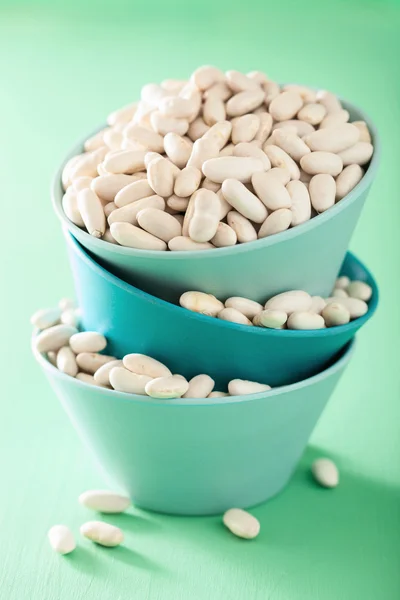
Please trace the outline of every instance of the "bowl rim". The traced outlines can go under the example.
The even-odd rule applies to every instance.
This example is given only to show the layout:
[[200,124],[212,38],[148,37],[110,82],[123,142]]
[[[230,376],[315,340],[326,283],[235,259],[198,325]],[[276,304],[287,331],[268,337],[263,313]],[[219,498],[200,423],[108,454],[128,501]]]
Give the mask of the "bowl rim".
[[365,120],[373,140],[374,150],[369,166],[359,183],[355,186],[353,190],[328,210],[295,227],[271,236],[245,243],[227,247],[215,248],[205,251],[198,251],[170,252],[166,251],[137,249],[113,244],[101,239],[96,238],[70,221],[67,217],[62,207],[62,198],[64,194],[61,177],[63,169],[68,160],[75,155],[81,153],[85,141],[108,125],[106,124],[97,128],[89,135],[84,137],[80,143],[74,145],[62,162],[53,179],[51,187],[51,196],[53,207],[59,219],[76,237],[88,240],[87,246],[100,250],[105,249],[112,254],[140,257],[148,257],[164,260],[184,260],[189,259],[202,260],[212,256],[221,256],[245,252],[251,249],[255,250],[273,245],[282,243],[305,233],[333,218],[358,198],[372,183],[375,177],[380,160],[381,148],[380,138],[375,124],[362,109],[338,96],[344,108],[358,115],[357,120]]
[[93,388],[99,395],[112,396],[113,402],[117,401],[135,403],[168,406],[199,406],[210,407],[218,405],[226,406],[260,400],[268,400],[281,395],[312,386],[317,383],[332,376],[346,367],[354,353],[356,345],[355,337],[348,343],[337,360],[327,368],[313,376],[292,384],[278,387],[254,394],[212,398],[186,398],[158,399],[147,396],[127,393],[86,383],[62,372],[56,367],[50,363],[46,357],[36,349],[34,342],[37,330],[32,333],[31,344],[33,355],[41,367],[51,379],[57,378],[83,388]]
[[211,319],[214,326],[244,332],[248,335],[263,335],[267,337],[297,338],[303,339],[328,337],[355,332],[365,324],[373,315],[376,310],[379,299],[379,289],[374,277],[364,264],[352,253],[348,251],[346,255],[359,267],[363,270],[372,288],[372,295],[368,305],[368,310],[366,314],[351,321],[347,324],[315,330],[293,330],[287,329],[283,330],[258,327],[235,323],[197,313],[152,295],[126,282],[103,267],[93,258],[89,255],[86,248],[64,227],[63,229],[67,245],[71,247],[73,252],[78,254],[80,259],[92,270],[112,285],[120,288],[126,293],[138,297],[147,302],[160,305],[164,311],[185,311],[185,318],[197,320],[201,322],[210,324]]

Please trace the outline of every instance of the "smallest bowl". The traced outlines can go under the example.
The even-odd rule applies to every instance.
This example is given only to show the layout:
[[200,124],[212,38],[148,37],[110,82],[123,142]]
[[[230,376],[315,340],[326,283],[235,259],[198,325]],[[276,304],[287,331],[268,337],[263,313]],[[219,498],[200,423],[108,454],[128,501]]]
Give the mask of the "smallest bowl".
[[89,385],[62,373],[34,349],[35,356],[76,429],[110,482],[125,491],[135,504],[143,508],[160,512],[184,515],[200,515],[217,514],[233,507],[245,508],[263,502],[280,492],[288,482],[307,444],[309,438],[335,386],[353,354],[353,342],[332,367],[311,378],[291,385],[252,395],[207,399],[154,400],[148,397],[131,395]]

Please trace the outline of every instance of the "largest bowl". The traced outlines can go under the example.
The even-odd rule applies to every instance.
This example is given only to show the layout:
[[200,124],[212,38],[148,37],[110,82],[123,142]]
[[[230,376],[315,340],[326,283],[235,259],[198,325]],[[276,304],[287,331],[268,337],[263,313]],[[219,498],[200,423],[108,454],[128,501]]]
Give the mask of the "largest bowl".
[[233,378],[251,379],[274,386],[292,383],[313,375],[327,367],[372,315],[378,303],[378,290],[372,274],[350,253],[344,262],[342,273],[353,279],[363,279],[372,286],[373,292],[368,313],[346,325],[313,331],[275,330],[236,324],[198,314],[152,296],[124,282],[97,264],[68,232],[66,238],[84,329],[98,331],[104,334],[108,341],[107,352],[119,357],[131,352],[148,354],[164,362],[173,372],[180,373],[189,378],[200,373],[206,373],[213,377],[218,390]]
[[303,289],[314,295],[327,296],[330,292],[347,250],[349,242],[377,170],[380,152],[378,134],[372,121],[358,108],[343,100],[343,105],[350,113],[351,120],[365,120],[372,135],[374,146],[374,155],[362,180],[347,196],[333,207],[303,224],[278,234],[252,242],[219,249],[193,252],[171,252],[139,250],[116,245],[97,239],[73,224],[66,216],[62,207],[63,191],[61,181],[62,170],[68,158],[82,151],[83,141],[71,151],[56,174],[53,187],[53,204],[57,215],[79,241],[110,271],[139,288],[163,299],[176,302],[183,291],[191,289],[199,289],[213,294],[223,299],[235,295],[244,295],[258,301],[287,289]]
[[37,352],[36,357],[78,432],[111,482],[126,491],[137,505],[147,509],[169,513],[199,515],[220,513],[231,507],[248,507],[264,501],[278,493],[288,482],[304,450],[312,431],[352,354],[349,347],[342,357],[327,370],[312,378],[293,385],[254,395],[214,399],[182,399],[159,401],[90,386],[60,372]]

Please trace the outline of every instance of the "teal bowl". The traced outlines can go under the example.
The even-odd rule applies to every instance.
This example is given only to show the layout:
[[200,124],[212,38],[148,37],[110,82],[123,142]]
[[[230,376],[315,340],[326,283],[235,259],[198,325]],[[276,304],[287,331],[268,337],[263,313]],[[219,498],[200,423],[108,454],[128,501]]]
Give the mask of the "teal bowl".
[[124,282],[99,265],[71,235],[66,231],[67,246],[74,279],[77,299],[82,312],[82,324],[84,329],[98,331],[104,334],[108,341],[107,352],[119,357],[132,352],[148,354],[164,362],[174,372],[180,373],[189,378],[200,373],[208,373],[216,382],[217,389],[226,386],[231,379],[240,378],[263,382],[273,386],[286,385],[314,375],[328,366],[374,313],[378,302],[378,289],[372,275],[353,255],[348,254],[341,271],[352,279],[362,279],[372,286],[373,292],[368,313],[346,325],[314,331],[273,330],[236,324],[195,313],[150,295]]
[[91,452],[110,484],[126,492],[135,504],[143,508],[160,512],[184,515],[199,515],[218,514],[232,507],[248,507],[264,502],[282,490],[288,482],[307,444],[308,440],[338,381],[353,353],[352,343],[337,361],[326,370],[311,378],[295,384],[254,395],[207,399],[180,399],[159,401],[92,386],[61,373],[36,351],[37,359],[78,433]]
[[371,132],[375,148],[373,157],[363,179],[346,197],[329,210],[294,228],[266,238],[236,246],[196,252],[171,252],[138,250],[109,243],[93,237],[69,221],[62,208],[62,195],[61,174],[67,159],[82,151],[83,141],[71,151],[56,174],[52,191],[53,207],[62,222],[87,250],[112,273],[143,290],[171,302],[177,302],[184,290],[199,289],[223,298],[244,294],[257,302],[286,289],[303,289],[314,295],[328,296],[346,254],[350,239],[377,171],[380,152],[380,143],[374,124],[362,111],[347,102],[342,103],[349,110],[352,120],[365,120]]

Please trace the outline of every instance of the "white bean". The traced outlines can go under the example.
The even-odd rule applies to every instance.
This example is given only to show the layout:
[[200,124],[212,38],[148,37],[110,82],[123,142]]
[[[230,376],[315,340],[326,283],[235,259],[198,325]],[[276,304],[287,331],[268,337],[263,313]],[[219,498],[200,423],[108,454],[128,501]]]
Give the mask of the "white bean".
[[314,103],[305,104],[298,114],[298,119],[304,121],[313,125],[319,125],[324,118],[326,114],[326,108],[322,104]]
[[199,187],[202,178],[202,174],[200,170],[194,166],[187,166],[179,173],[175,180],[174,188],[174,192],[177,196],[186,198],[192,195]]
[[175,375],[165,377],[161,377],[151,380],[146,386],[145,391],[150,397],[164,399],[169,399],[182,397],[189,389],[189,384],[184,377]]
[[60,321],[61,313],[62,312],[60,308],[54,308],[50,309],[42,309],[35,312],[32,316],[30,320],[31,324],[35,327],[42,330],[51,327],[55,325]]
[[287,84],[283,86],[283,91],[290,91],[298,93],[305,103],[315,102],[317,95],[315,91],[311,88],[297,84]]
[[299,330],[315,330],[324,328],[325,326],[324,318],[320,315],[316,313],[308,311],[294,311],[289,317],[287,323],[288,329]]
[[201,117],[196,118],[190,125],[187,134],[188,136],[193,142],[202,137],[210,128],[204,121]]
[[115,547],[119,545],[123,542],[124,538],[122,531],[119,528],[107,523],[99,521],[91,521],[84,524],[80,527],[80,531],[83,536],[100,545],[107,547]]
[[219,319],[239,324],[251,326],[252,322],[242,313],[234,308],[229,307],[227,308],[223,308],[217,315]]
[[133,353],[133,354],[124,355],[123,362],[124,367],[130,371],[139,375],[145,375],[151,378],[164,377],[172,374],[170,370],[161,362],[149,356],[143,354]]
[[217,97],[224,102],[228,100],[233,94],[231,89],[224,80],[214,84],[207,90],[205,92],[203,97],[207,100],[211,96]]
[[228,121],[222,121],[217,123],[207,130],[204,135],[204,139],[214,141],[220,150],[226,145],[231,135],[232,129],[232,123]]
[[363,121],[355,121],[351,124],[357,127],[360,133],[359,141],[362,142],[366,142],[371,143],[372,139],[367,124]]
[[75,308],[76,306],[75,301],[69,298],[63,298],[59,301],[58,306],[62,311],[72,308]]
[[372,156],[374,150],[372,144],[367,142],[357,142],[355,145],[342,151],[337,155],[342,159],[344,167],[345,166],[353,164],[364,165],[369,162]]
[[149,185],[151,186],[155,193],[163,197],[168,197],[173,194],[175,173],[172,163],[164,158],[157,158],[150,162],[147,168],[147,173]]
[[117,209],[117,207],[115,203],[113,202],[108,202],[103,208],[105,216],[108,220],[108,218],[113,211]]
[[286,208],[282,208],[277,210],[276,210],[270,214],[261,226],[258,233],[258,237],[259,239],[287,230],[290,226],[292,218],[292,213],[290,209]]
[[184,119],[179,119],[165,116],[159,111],[153,111],[150,116],[150,121],[151,125],[155,131],[163,136],[171,132],[175,133],[182,136],[186,134],[189,128],[189,124],[188,120]]
[[312,465],[312,473],[317,483],[324,487],[329,488],[333,488],[337,486],[339,482],[339,473],[337,468],[335,464],[329,459],[325,458],[321,458],[314,461]]
[[71,308],[65,310],[61,313],[61,317],[60,319],[61,323],[74,327],[76,327],[79,321],[79,310]]
[[241,509],[233,508],[225,512],[223,516],[223,523],[235,536],[246,539],[252,539],[258,536],[260,529],[260,524],[258,520],[249,513]]
[[368,284],[362,281],[354,280],[347,286],[346,290],[349,296],[353,298],[357,298],[366,302],[368,302],[372,295],[372,287]]
[[259,128],[256,134],[255,139],[259,141],[263,144],[269,136],[272,128],[273,122],[272,116],[267,112],[262,112],[257,116],[259,116],[260,122]]
[[111,370],[115,367],[122,367],[123,365],[122,360],[114,360],[107,362],[98,368],[98,369],[94,374],[94,380],[98,385],[103,386],[110,386],[110,381],[109,377]]
[[141,171],[145,168],[144,159],[146,154],[146,150],[120,150],[118,151],[112,152],[107,155],[103,163],[105,170],[110,173],[117,174],[131,174]]
[[219,69],[213,66],[207,66],[202,66],[195,70],[191,76],[191,80],[199,89],[203,91],[208,89],[215,84],[219,82],[224,80],[225,77],[223,72]]
[[217,143],[211,138],[206,138],[204,137],[199,139],[194,142],[191,154],[187,164],[188,167],[194,167],[201,170],[204,163],[209,159],[216,158],[219,154],[219,147]]
[[196,192],[196,195],[194,201],[194,212],[189,224],[189,237],[196,242],[200,242],[201,243],[210,241],[216,234],[220,218],[220,203],[216,194],[209,190],[201,189]]
[[283,311],[271,309],[265,309],[255,316],[253,322],[256,325],[262,327],[276,329],[282,329],[286,322],[288,318],[287,313]]
[[209,398],[213,398],[228,397],[229,395],[228,393],[217,391],[213,391],[215,392],[211,392],[207,397]]
[[[295,161],[281,148],[273,144],[266,143],[263,147],[263,150],[270,160],[272,166],[275,167],[284,168],[288,170],[292,179],[300,179],[300,172],[298,167]],[[305,156],[311,156],[306,154]]]
[[325,174],[318,174],[311,178],[309,185],[309,194],[311,199],[311,203],[314,209],[320,214],[331,207],[335,204],[336,186],[335,180],[331,175]]
[[111,356],[103,355],[96,352],[81,352],[76,357],[76,362],[79,368],[79,370],[88,373],[92,375],[103,365],[116,360],[115,357]]
[[79,503],[87,508],[98,512],[112,514],[116,514],[124,512],[132,503],[128,497],[106,490],[89,490],[81,493],[78,499]]
[[304,183],[297,180],[293,180],[288,183],[286,187],[291,199],[291,205],[290,207],[292,214],[291,226],[293,227],[308,221],[311,217],[311,204],[309,191]]
[[212,378],[205,374],[201,374],[194,377],[189,381],[189,385],[188,389],[184,395],[183,393],[183,397],[188,398],[204,398],[209,397],[213,390],[215,383]]
[[346,166],[343,170],[338,176],[336,180],[336,199],[340,200],[353,190],[355,186],[359,183],[362,178],[364,174],[364,170],[357,164],[353,164]]
[[284,91],[274,98],[269,105],[269,112],[275,121],[285,121],[294,117],[303,106],[303,101],[300,95],[294,91]]
[[254,227],[250,221],[242,215],[236,211],[230,211],[227,215],[227,221],[229,225],[235,232],[239,243],[244,243],[256,240],[257,238],[257,233]]
[[146,208],[137,213],[137,220],[140,227],[157,238],[158,238],[168,243],[174,237],[181,235],[182,231],[182,228],[177,220],[171,215],[163,211],[156,208]]
[[201,184],[201,187],[205,189],[208,189],[216,193],[221,189],[221,185],[218,183],[216,183],[206,178],[205,178]]
[[175,133],[168,133],[164,138],[164,148],[166,153],[168,157],[178,168],[182,168],[186,166],[192,151],[193,144],[190,141]]
[[232,156],[234,155],[234,150],[235,146],[233,144],[229,144],[226,146],[220,151],[219,156],[219,157]]
[[268,385],[246,380],[238,379],[234,379],[229,382],[228,387],[229,394],[232,396],[238,396],[258,393],[270,390],[272,388]]
[[106,220],[102,204],[98,196],[90,188],[85,188],[78,193],[77,200],[78,208],[88,233],[93,236],[99,238],[104,235],[106,227]]
[[97,382],[95,381],[93,376],[89,374],[82,372],[78,372],[78,373],[75,378],[80,381],[88,385],[98,386]]
[[359,138],[359,130],[349,123],[345,123],[335,127],[329,127],[325,129],[320,129],[305,137],[304,141],[312,151],[318,151],[339,153],[355,144]]
[[113,174],[107,174],[94,178],[90,188],[97,194],[97,196],[106,202],[113,202],[118,192],[131,183],[138,181],[138,175]]
[[340,102],[338,98],[332,93],[328,91],[324,90],[318,90],[316,98],[318,102],[325,106],[328,114],[335,113],[341,111],[342,107]]
[[291,290],[293,291],[284,292],[273,297],[268,300],[265,305],[265,309],[270,309],[283,311],[289,315],[296,311],[309,311],[312,303],[312,298],[307,292],[299,290]]
[[172,239],[168,244],[169,249],[172,251],[190,251],[207,250],[215,248],[211,243],[199,243],[194,241],[186,236],[179,236]]
[[137,216],[140,211],[149,208],[157,209],[161,211],[165,210],[165,203],[164,199],[157,195],[152,195],[133,202],[115,210],[109,215],[108,222],[110,226],[115,223],[129,223],[133,225],[137,224]]
[[316,130],[312,125],[304,121],[293,119],[291,120],[283,121],[276,123],[273,127],[273,131],[282,128],[294,128],[297,135],[301,138],[311,133]]
[[67,218],[79,227],[84,227],[84,222],[80,213],[78,206],[77,197],[77,193],[70,187],[64,195],[62,199],[62,206]]
[[[168,198],[168,199],[166,204],[169,209],[180,212],[185,212],[188,206],[189,202],[189,198],[185,198],[174,195],[173,195]],[[182,217],[183,219],[183,215],[181,215]]]
[[210,240],[212,244],[216,247],[223,247],[232,246],[237,243],[237,236],[235,230],[226,223],[219,222],[216,233],[212,239]]
[[329,327],[341,325],[346,324],[350,321],[350,312],[339,302],[335,303],[331,303],[324,307],[321,314],[325,321],[326,326]]
[[48,537],[50,545],[54,551],[58,553],[63,555],[71,553],[76,547],[76,544],[72,533],[69,528],[63,525],[56,525],[50,528],[48,533]]
[[282,208],[290,208],[292,203],[290,194],[283,184],[271,170],[266,172],[259,172],[254,174],[252,178],[252,183],[254,190],[258,197],[268,209],[273,211]]
[[320,124],[320,129],[328,128],[340,125],[349,121],[350,115],[347,110],[341,109],[336,112],[326,115]]
[[312,152],[302,157],[300,164],[303,170],[311,175],[324,174],[328,174],[335,177],[343,170],[343,162],[340,156],[329,152],[316,151],[318,152]]
[[57,351],[62,347],[68,344],[71,337],[72,336],[77,333],[77,328],[66,325],[55,325],[40,332],[34,339],[34,343],[36,350],[40,353],[46,353],[52,351]]
[[224,308],[224,304],[218,300],[215,296],[201,292],[193,291],[188,291],[181,295],[179,302],[181,306],[189,310],[205,315],[215,317]]
[[79,369],[77,363],[76,358],[74,353],[69,346],[62,346],[57,353],[56,364],[57,368],[62,372],[74,378],[77,374]]
[[272,81],[268,81],[264,83],[263,82],[262,86],[265,93],[265,102],[266,106],[269,106],[272,100],[277,97],[280,93],[280,88],[278,84],[276,82]]
[[140,249],[162,251],[166,250],[167,244],[162,240],[139,228],[127,222],[115,222],[110,225],[111,234],[120,245]]
[[255,136],[259,128],[260,124],[260,120],[258,115],[253,114],[246,114],[236,118],[232,123],[232,133],[231,135],[233,144],[237,144],[241,142],[250,142]]
[[225,308],[233,308],[238,311],[251,320],[258,314],[263,310],[263,306],[259,303],[247,298],[241,297],[229,297],[225,302]]
[[335,288],[330,296],[338,298],[349,297],[348,292],[343,289],[337,289]]
[[133,117],[137,109],[137,103],[135,102],[116,110],[109,114],[107,118],[107,122],[110,126],[114,126],[121,123],[125,124],[130,122]]
[[147,179],[143,179],[131,183],[124,187],[116,194],[114,202],[117,208],[121,208],[128,204],[132,203],[143,198],[153,195],[153,190],[148,183]]
[[338,278],[335,283],[335,288],[339,289],[343,289],[345,290],[347,288],[351,281],[349,277],[347,276],[342,276]]
[[[364,315],[368,312],[368,306],[366,302],[357,298],[347,297],[340,298],[339,303],[345,307],[350,313],[350,318],[353,319],[360,317]],[[326,299],[327,304],[336,303],[338,302],[338,298],[334,297]]]
[[81,354],[79,353],[89,352],[93,353],[100,352],[106,348],[107,342],[106,338],[101,334],[97,332],[91,331],[85,331],[83,332],[74,333],[69,340],[69,343],[71,348],[75,354]]
[[264,100],[265,96],[264,90],[260,89],[239,92],[229,99],[226,106],[226,111],[228,116],[233,117],[240,116],[251,112],[260,106]]
[[326,305],[326,302],[322,297],[318,296],[312,296],[312,302],[310,307],[308,310],[311,312],[318,313],[316,314],[321,314]]
[[234,93],[250,90],[256,90],[260,89],[258,82],[252,79],[240,72],[234,70],[230,70],[225,73],[227,83]]
[[159,134],[145,127],[140,126],[132,123],[124,130],[124,135],[130,140],[140,145],[149,151],[160,152],[161,154],[164,150],[164,142],[163,137]]
[[203,105],[202,112],[204,121],[207,125],[211,126],[226,119],[226,111],[224,102],[221,98],[216,95],[210,94],[206,99]]
[[262,149],[258,147],[251,143],[242,142],[236,145],[233,150],[233,155],[240,157],[252,157],[261,160],[263,164],[265,172],[271,168],[271,164],[269,159]]
[[222,192],[224,197],[230,205],[245,217],[256,223],[262,223],[268,217],[268,212],[264,204],[260,201],[258,197],[248,190],[244,184],[235,179],[225,179],[222,185]]
[[109,381],[114,390],[121,392],[142,395],[146,394],[145,389],[148,382],[149,382],[153,379],[146,375],[134,373],[123,367],[117,367],[112,368],[109,374]]

